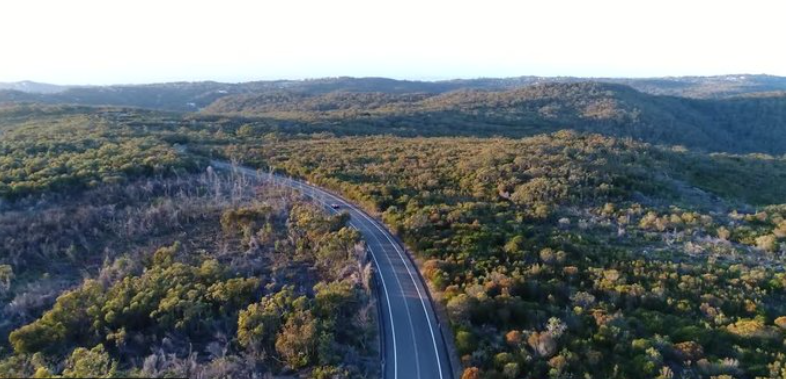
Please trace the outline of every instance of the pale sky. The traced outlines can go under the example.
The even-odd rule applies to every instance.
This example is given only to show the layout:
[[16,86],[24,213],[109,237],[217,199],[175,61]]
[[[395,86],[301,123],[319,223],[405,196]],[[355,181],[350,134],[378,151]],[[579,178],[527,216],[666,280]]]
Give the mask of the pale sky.
[[378,76],[407,79],[441,79],[532,75],[555,76],[634,77],[760,73],[786,76],[786,49],[782,46],[786,30],[786,2],[775,0],[708,1],[700,0],[394,0],[219,0],[1,0],[0,5],[0,81],[30,80],[60,84],[109,84],[193,80],[243,81],[267,79],[296,79],[335,76]]

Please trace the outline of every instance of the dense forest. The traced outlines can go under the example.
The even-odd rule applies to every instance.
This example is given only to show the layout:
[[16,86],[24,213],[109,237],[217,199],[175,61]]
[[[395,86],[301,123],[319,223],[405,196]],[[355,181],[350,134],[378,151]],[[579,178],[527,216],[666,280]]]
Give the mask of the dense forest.
[[0,110],[0,137],[0,198],[12,198],[35,192],[55,192],[59,189],[92,188],[108,183],[118,183],[141,177],[153,176],[173,171],[189,172],[196,169],[196,162],[175,150],[172,145],[139,131],[118,129],[108,123],[106,118],[99,115],[67,109],[49,108],[39,117],[28,119],[22,116],[14,117],[14,112],[25,112],[16,108]]
[[779,93],[724,99],[702,100],[644,94],[622,85],[595,83],[573,83],[536,85],[505,91],[462,90],[441,94],[333,93],[314,95],[286,92],[226,96],[203,110],[204,114],[224,114],[303,122],[327,129],[334,125],[337,132],[349,134],[365,134],[386,133],[410,136],[504,136],[517,138],[558,131],[566,128],[618,137],[629,137],[655,144],[680,145],[707,151],[748,153],[761,152],[780,155],[786,153],[786,148],[781,142],[786,136],[786,96]]
[[[655,144],[682,145],[694,149],[717,152],[785,154],[784,144],[780,143],[786,136],[786,118],[784,114],[786,83],[783,78],[752,75],[645,79],[613,79],[545,78],[531,77],[428,82],[402,81],[380,78],[337,78],[296,81],[266,81],[232,84],[207,82],[95,87],[63,87],[60,91],[43,85],[42,93],[14,90],[0,91],[0,104],[40,103],[130,107],[199,113],[209,117],[228,115],[234,118],[240,116],[286,129],[320,129],[339,134],[365,135],[382,133],[409,136],[501,136],[518,138],[570,129],[616,137],[629,137]],[[42,85],[21,83],[19,88],[35,88]]]
[[[450,314],[466,377],[594,377],[599,378],[732,376],[737,377],[778,377],[783,358],[784,288],[782,266],[786,232],[782,205],[744,210],[726,208],[728,198],[766,203],[783,201],[784,161],[747,162],[668,150],[597,136],[561,132],[522,140],[370,138],[323,138],[229,147],[225,154],[243,159],[247,162],[300,176],[343,193],[381,216],[417,253],[424,273]],[[716,185],[734,180],[745,171],[749,175],[748,192]],[[688,172],[698,167],[718,169],[710,183]]]
[[408,245],[452,329],[463,378],[786,378],[786,278],[786,165],[782,96],[773,94],[706,100],[647,95],[618,84],[561,83],[498,91],[461,90],[442,94],[370,91],[307,93],[279,89],[223,98],[202,113],[181,114],[128,108],[17,104],[0,107],[0,358],[0,377],[104,377],[121,376],[258,377],[262,375],[298,375],[317,378],[375,377],[379,368],[372,276],[360,235],[348,227],[346,216],[325,214],[293,192],[211,169],[209,159],[223,159],[308,180],[342,194],[385,222]]

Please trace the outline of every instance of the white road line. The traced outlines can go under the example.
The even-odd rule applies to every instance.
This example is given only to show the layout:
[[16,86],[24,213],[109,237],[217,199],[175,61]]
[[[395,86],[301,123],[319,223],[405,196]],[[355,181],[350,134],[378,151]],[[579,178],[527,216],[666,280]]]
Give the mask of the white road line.
[[431,336],[439,369],[440,379],[443,378],[440,355],[432,325],[432,321],[431,319],[417,281],[414,276],[410,268],[397,243],[393,241],[387,233],[373,220],[363,212],[361,212],[355,208],[352,204],[347,204],[354,209],[365,218],[373,225],[389,240],[390,244],[394,247],[407,270],[410,277],[416,289],[424,311],[430,331]]
[[[388,314],[390,321],[393,345],[394,365],[394,379],[398,379],[397,345],[396,340],[395,325],[392,313],[392,309],[389,294],[382,270],[370,245],[369,247],[372,253],[372,258],[379,271],[379,274],[388,307]],[[336,197],[324,191],[319,190],[317,187],[312,186],[308,186],[312,193],[310,194],[303,190],[304,184],[300,181],[295,181],[290,179],[282,178],[286,186],[286,181],[296,183],[300,185],[301,192],[310,197],[327,208],[332,208],[325,203],[319,200],[314,194],[315,191],[325,194],[334,198]],[[347,202],[340,199],[342,203],[346,204],[360,214],[364,214]],[[251,170],[240,168],[241,171],[244,171],[247,175],[251,176]],[[372,233],[380,247],[384,250],[383,246],[379,240],[372,232]],[[297,188],[289,183],[290,188],[296,189]],[[274,180],[272,176],[268,175],[269,180]],[[411,324],[411,319],[410,312],[407,312],[410,319]],[[403,294],[403,288],[399,282],[401,288]],[[384,366],[382,375],[384,376]],[[397,280],[399,279],[394,276]],[[383,329],[382,333],[384,333]]]
[[[388,311],[391,327],[391,331],[393,335],[394,374],[394,378],[397,378],[397,351],[394,322],[393,321],[392,308],[387,288],[381,268],[371,245],[369,243],[369,248],[373,260],[379,271],[379,274],[385,294],[386,300],[388,307]],[[308,194],[303,189],[303,184],[300,182],[301,192],[305,194],[324,207],[330,212],[333,208],[324,202],[317,199],[317,197],[312,194]],[[380,241],[374,236],[379,246],[384,252],[384,248]],[[349,224],[359,231],[361,226],[355,226],[351,220]],[[384,378],[384,371],[385,367],[383,365],[383,371],[382,375]],[[381,333],[385,333],[383,329]]]
[[[397,346],[396,339],[395,326],[392,313],[392,308],[390,300],[389,293],[387,287],[381,267],[370,245],[369,248],[372,252],[372,258],[379,271],[379,275],[382,283],[385,294],[386,300],[388,307],[388,312],[391,326],[391,330],[393,337],[393,344],[394,366],[394,379],[398,378]],[[315,187],[312,186],[306,187],[311,190],[311,194],[303,190],[304,187],[302,182],[296,181],[289,179],[284,179],[288,181],[296,183],[300,185],[301,192],[307,196],[311,197],[313,200],[327,208],[332,209],[329,205],[322,201],[318,199],[314,192],[319,192],[323,194],[327,193],[323,191],[320,191]],[[384,248],[381,242],[371,231],[373,237],[377,240],[377,244],[382,248],[384,254]],[[412,325],[410,311],[407,311],[408,317],[410,317],[410,323]],[[341,200],[341,202],[346,204],[351,207],[351,205],[345,201]],[[290,184],[289,187],[292,188],[297,188]],[[403,294],[403,288],[399,282],[399,287],[401,287]],[[361,214],[363,214],[356,209],[354,210]],[[398,279],[394,274],[394,278],[398,281]],[[414,333],[413,335],[413,344],[414,342]],[[383,255],[387,257],[387,253]],[[411,326],[411,330],[415,329]],[[361,228],[357,228],[358,230]],[[384,333],[384,329],[382,332]],[[368,228],[365,229],[369,230]],[[405,304],[406,307],[406,301]],[[383,374],[384,377],[384,371]]]
[[330,193],[322,190],[316,187],[312,187],[317,191],[334,199],[342,202],[354,210],[363,217],[384,235],[397,252],[409,275],[418,293],[418,296],[421,302],[430,332],[439,370],[440,379],[443,379],[443,369],[441,364],[440,353],[437,344],[435,334],[433,328],[431,319],[417,281],[414,276],[404,256],[397,243],[391,239],[387,232],[379,226],[376,222],[363,212],[350,203],[345,201]]
[[[417,280],[414,276],[410,267],[411,263],[407,261],[402,250],[398,245],[381,226],[367,215],[352,204],[334,195],[315,186],[307,185],[312,193],[308,194],[303,191],[304,185],[302,181],[285,178],[282,180],[298,184],[302,192],[327,208],[329,207],[325,202],[321,201],[315,196],[314,192],[331,198],[345,204],[372,224],[377,230],[383,234],[388,241],[394,248],[405,267],[417,292],[427,320],[439,370],[439,378],[443,378],[443,370],[441,362],[440,353],[436,340],[431,318]],[[398,365],[396,347],[395,329],[389,295],[385,281],[381,271],[381,267],[371,247],[369,247],[372,253],[372,257],[376,265],[380,270],[380,277],[385,293],[386,299],[393,337],[394,352],[394,378],[397,378],[397,369]],[[372,235],[384,252],[384,247],[375,234],[371,232]],[[407,312],[409,317],[412,331],[414,334],[414,326],[412,325],[411,314]],[[391,269],[393,265],[388,254],[385,254],[391,264]],[[403,292],[403,287],[399,281],[399,286]],[[297,188],[290,184],[289,188]],[[418,365],[418,373],[419,371],[419,362],[415,361]],[[405,300],[405,306],[408,306]],[[398,277],[394,276],[397,281]]]
[[[392,309],[388,292],[386,284],[379,264],[373,250],[369,247],[373,259],[379,271],[379,275],[381,280],[387,303],[392,335],[393,335],[393,344],[394,366],[394,378],[397,378],[398,369],[397,358],[396,336],[395,332],[395,328],[393,320]],[[384,366],[382,376],[384,377]],[[381,331],[384,333],[384,330]],[[384,328],[384,324],[382,327]]]
[[[399,287],[401,293],[410,327],[411,336],[413,341],[413,346],[415,350],[415,361],[417,377],[421,377],[420,363],[417,357],[419,356],[418,351],[417,339],[414,330],[414,324],[412,320],[412,316],[403,286],[397,275],[394,274],[394,278]],[[391,270],[395,270],[394,265],[389,255],[385,251],[384,245],[373,231],[361,221],[361,225],[363,225],[366,230],[381,248],[390,265]],[[345,204],[349,205],[348,203],[344,202]],[[356,209],[355,211],[360,214]]]

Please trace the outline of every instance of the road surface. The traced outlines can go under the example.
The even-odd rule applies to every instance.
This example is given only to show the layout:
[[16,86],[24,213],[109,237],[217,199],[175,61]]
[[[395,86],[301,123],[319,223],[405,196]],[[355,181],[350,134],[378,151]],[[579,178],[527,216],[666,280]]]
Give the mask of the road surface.
[[261,174],[250,168],[233,166],[227,162],[213,161],[212,166],[219,169],[230,170],[248,176],[274,182],[295,189],[319,203],[330,212],[348,212],[350,216],[350,225],[362,234],[369,249],[379,277],[382,327],[384,331],[383,342],[383,379],[453,379],[453,374],[441,330],[426,287],[403,247],[395,239],[387,228],[351,203],[318,187],[279,175]]

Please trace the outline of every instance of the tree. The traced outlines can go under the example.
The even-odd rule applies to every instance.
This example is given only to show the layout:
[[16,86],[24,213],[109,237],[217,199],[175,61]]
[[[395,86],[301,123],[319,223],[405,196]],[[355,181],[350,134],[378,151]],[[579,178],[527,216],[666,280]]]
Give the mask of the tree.
[[275,345],[276,350],[286,363],[293,369],[300,369],[310,364],[313,360],[317,343],[317,326],[316,321],[310,311],[299,311],[289,318],[277,337]]
[[348,322],[357,311],[359,303],[358,295],[354,284],[348,280],[325,283],[319,283],[314,287],[316,312],[322,318],[334,318],[338,321],[344,323]]
[[536,352],[538,356],[548,358],[555,354],[557,350],[557,342],[550,332],[545,331],[543,332],[534,332],[530,335],[528,339],[528,343],[532,349]]
[[0,295],[9,290],[11,285],[11,282],[14,278],[13,268],[9,265],[0,265]]
[[522,341],[522,334],[520,331],[514,330],[509,332],[505,335],[505,339],[507,344],[512,347],[517,347]]
[[347,379],[352,377],[348,371],[343,369],[338,368],[333,366],[323,366],[319,367],[316,367],[311,374],[314,379]]
[[475,338],[472,333],[462,330],[456,333],[455,339],[456,343],[456,347],[460,354],[468,354],[473,352],[477,347],[477,343]]
[[512,238],[504,245],[503,249],[505,252],[510,254],[518,252],[522,250],[525,242],[523,236],[517,235]]
[[469,367],[471,368],[466,368],[462,374],[461,379],[480,379],[480,370],[476,367]]
[[22,327],[12,332],[9,336],[9,340],[15,352],[32,354],[36,352],[56,349],[66,338],[66,327],[60,323],[52,326],[37,322]]
[[238,137],[252,137],[255,135],[255,131],[253,125],[249,124],[245,124],[238,128],[238,129],[236,133]]
[[328,280],[335,280],[340,279],[341,273],[349,265],[356,265],[354,258],[353,253],[356,245],[360,237],[357,231],[353,229],[342,227],[336,232],[327,234],[320,242],[320,246],[315,253],[316,266]]
[[447,304],[447,311],[453,321],[459,323],[469,323],[471,313],[477,302],[475,299],[465,294],[461,294],[450,299]]
[[503,373],[506,377],[510,379],[514,379],[518,376],[520,371],[519,364],[516,362],[511,362],[506,364],[505,364],[503,368]]
[[172,246],[164,247],[159,248],[153,255],[152,260],[152,265],[160,267],[168,267],[172,265],[175,261],[176,255],[180,250],[181,246],[180,242],[175,242]]
[[778,246],[777,242],[777,238],[773,235],[762,235],[764,236],[757,237],[755,241],[758,248],[763,250],[767,252],[773,252],[777,250]]
[[228,280],[215,283],[207,289],[207,296],[209,300],[219,305],[219,313],[225,314],[237,309],[246,304],[250,303],[257,294],[260,288],[261,280],[258,278],[233,278]]
[[80,347],[74,350],[69,358],[66,362],[66,366],[63,372],[63,376],[67,378],[110,378],[114,376],[117,370],[117,362],[113,361],[102,345],[100,344],[89,350]]
[[273,347],[276,336],[281,328],[282,320],[289,316],[293,307],[294,295],[291,287],[284,287],[281,291],[263,298],[260,302],[249,305],[246,310],[240,311],[238,319],[238,329],[237,334],[239,343],[245,348],[255,352],[263,352]]

